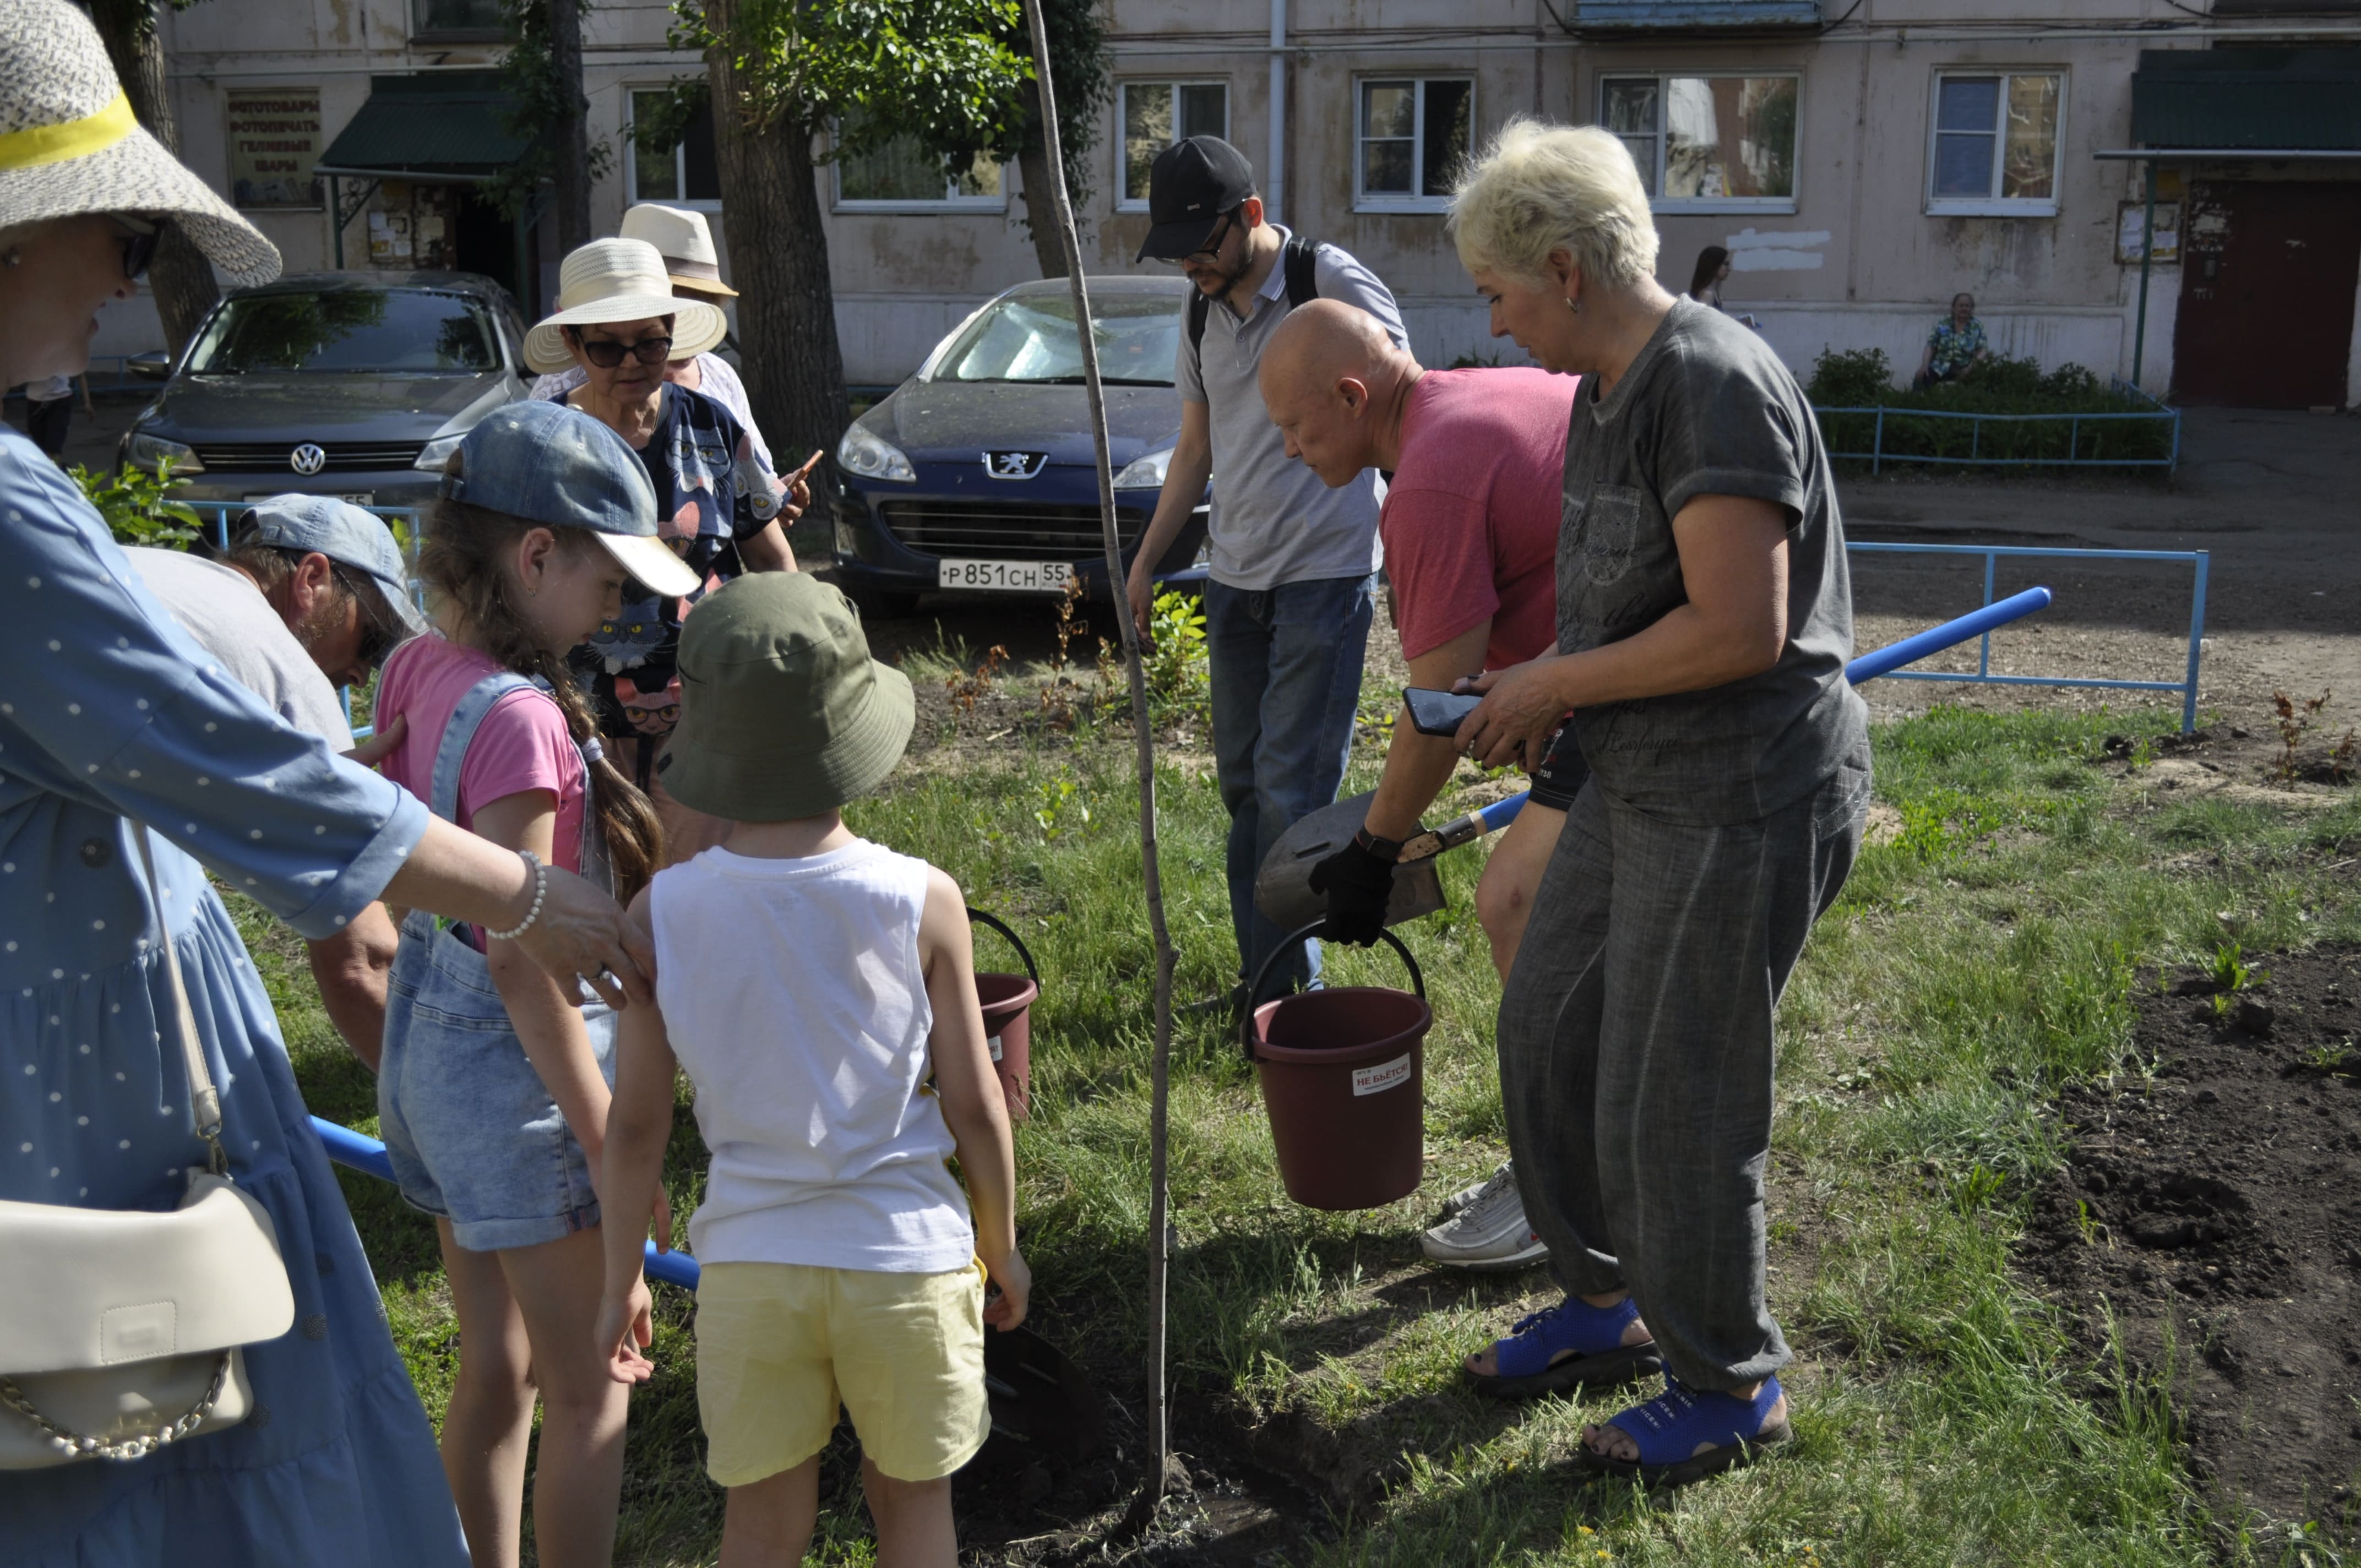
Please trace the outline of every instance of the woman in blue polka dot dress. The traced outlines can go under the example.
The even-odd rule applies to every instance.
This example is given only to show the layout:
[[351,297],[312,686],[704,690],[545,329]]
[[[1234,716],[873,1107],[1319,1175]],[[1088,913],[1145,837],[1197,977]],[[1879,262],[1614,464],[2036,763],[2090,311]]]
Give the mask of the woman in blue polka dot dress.
[[[648,962],[605,894],[433,819],[419,801],[280,721],[190,640],[149,595],[81,492],[24,436],[0,429],[0,618],[15,678],[0,688],[0,1200],[104,1209],[171,1210],[206,1151],[194,1134],[159,938],[173,940],[222,1103],[232,1178],[270,1214],[297,1305],[291,1332],[245,1351],[255,1405],[244,1422],[132,1459],[0,1473],[0,1564],[462,1567],[467,1553],[428,1423],[389,1333],[369,1268],[291,1074],[268,996],[205,872],[248,894],[307,938],[327,936],[377,897],[503,928],[528,922],[519,945],[569,988],[587,974],[614,1001],[645,997]],[[91,24],[63,0],[16,0],[0,49],[0,385],[82,369],[101,304],[131,296],[160,222],[175,224],[236,283],[267,280],[279,268],[269,245],[136,127]],[[151,906],[132,833],[149,828],[161,897]]]

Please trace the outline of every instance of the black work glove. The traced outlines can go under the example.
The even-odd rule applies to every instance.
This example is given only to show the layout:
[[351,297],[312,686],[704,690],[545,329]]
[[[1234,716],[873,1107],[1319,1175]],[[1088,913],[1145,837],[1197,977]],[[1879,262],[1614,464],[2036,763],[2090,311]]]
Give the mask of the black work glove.
[[1313,892],[1326,894],[1327,916],[1318,935],[1323,939],[1367,947],[1378,941],[1391,894],[1398,847],[1384,840],[1371,841],[1366,832],[1312,867],[1308,884]]

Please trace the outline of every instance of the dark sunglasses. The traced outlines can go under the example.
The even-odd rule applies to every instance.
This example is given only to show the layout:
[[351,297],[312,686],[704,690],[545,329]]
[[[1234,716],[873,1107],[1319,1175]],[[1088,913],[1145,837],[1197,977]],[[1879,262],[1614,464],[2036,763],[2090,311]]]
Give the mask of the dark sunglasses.
[[657,366],[668,361],[674,339],[669,336],[645,338],[629,345],[610,340],[587,340],[577,334],[574,339],[591,364],[601,368],[613,368],[620,366],[627,354],[644,366]]
[[379,667],[401,640],[401,629],[386,625],[387,617],[377,609],[382,596],[368,593],[339,565],[331,568],[335,580],[356,604],[363,628],[363,636],[357,658],[371,668]]
[[137,281],[148,271],[159,244],[165,225],[161,223],[116,215],[113,219],[118,230],[117,239],[123,247],[123,266],[126,280]]
[[1194,262],[1216,260],[1227,233],[1235,221],[1236,212],[1235,208],[1220,214],[1219,220],[1202,247],[1185,257],[1171,259],[1170,265],[1185,266]]

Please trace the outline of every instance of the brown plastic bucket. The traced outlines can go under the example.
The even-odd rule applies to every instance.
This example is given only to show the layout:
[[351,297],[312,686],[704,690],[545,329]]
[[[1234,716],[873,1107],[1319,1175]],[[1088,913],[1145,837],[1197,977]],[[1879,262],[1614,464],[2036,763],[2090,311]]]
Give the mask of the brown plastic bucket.
[[994,1069],[999,1079],[1012,1120],[1024,1121],[1029,1118],[1029,1007],[1040,995],[1038,972],[1032,955],[1012,928],[990,914],[970,907],[966,912],[972,924],[983,924],[1001,935],[1016,950],[1027,972],[1022,974],[977,970],[975,983]]
[[[1241,1025],[1242,1041],[1256,1071],[1271,1128],[1283,1184],[1290,1200],[1309,1207],[1339,1212],[1380,1207],[1411,1195],[1422,1179],[1422,1039],[1433,1023],[1419,967],[1408,950],[1389,931],[1379,932],[1408,967],[1415,994],[1383,987],[1331,987],[1289,996],[1256,1008]],[[1316,922],[1285,938],[1262,968],[1320,929]]]

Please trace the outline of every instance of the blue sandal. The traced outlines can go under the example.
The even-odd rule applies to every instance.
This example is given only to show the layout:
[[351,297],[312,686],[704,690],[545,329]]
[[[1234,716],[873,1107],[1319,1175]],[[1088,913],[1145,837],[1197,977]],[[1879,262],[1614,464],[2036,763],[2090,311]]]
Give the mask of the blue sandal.
[[[1783,1395],[1776,1376],[1768,1377],[1752,1402],[1723,1392],[1690,1389],[1667,1374],[1665,1393],[1613,1417],[1609,1423],[1635,1438],[1641,1457],[1636,1463],[1595,1453],[1587,1444],[1577,1447],[1577,1462],[1583,1468],[1640,1482],[1643,1486],[1680,1486],[1752,1462],[1761,1449],[1790,1441],[1793,1431],[1785,1417],[1766,1427],[1765,1419]],[[1715,1445],[1695,1453],[1700,1442]]]
[[1638,1318],[1637,1306],[1630,1297],[1612,1308],[1596,1308],[1574,1296],[1518,1321],[1509,1336],[1495,1342],[1497,1375],[1470,1374],[1478,1393],[1493,1398],[1517,1401],[1582,1387],[1605,1387],[1658,1373],[1663,1363],[1652,1339],[1626,1346],[1620,1342],[1624,1328]]

